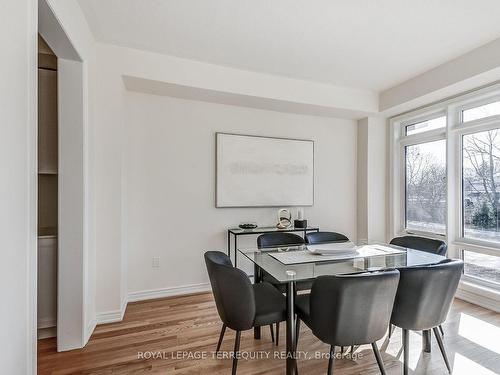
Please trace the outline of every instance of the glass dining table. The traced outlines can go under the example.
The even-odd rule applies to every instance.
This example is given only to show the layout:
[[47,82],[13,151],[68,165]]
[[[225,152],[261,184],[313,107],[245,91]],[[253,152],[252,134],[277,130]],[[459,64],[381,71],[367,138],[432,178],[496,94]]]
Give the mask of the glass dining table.
[[[297,282],[312,280],[323,275],[344,275],[368,272],[372,272],[416,266],[422,266],[436,264],[446,259],[442,256],[417,250],[379,243],[372,243],[357,246],[353,244],[351,248],[342,250],[337,243],[317,245],[306,245],[260,249],[256,248],[246,248],[238,249],[238,252],[252,262],[254,267],[255,282],[261,282],[263,273],[267,273],[274,278],[275,282],[286,286],[286,310],[287,314],[286,327],[286,375],[296,374],[296,360],[295,356],[296,344],[295,302]],[[255,328],[255,337],[260,339],[260,328]]]

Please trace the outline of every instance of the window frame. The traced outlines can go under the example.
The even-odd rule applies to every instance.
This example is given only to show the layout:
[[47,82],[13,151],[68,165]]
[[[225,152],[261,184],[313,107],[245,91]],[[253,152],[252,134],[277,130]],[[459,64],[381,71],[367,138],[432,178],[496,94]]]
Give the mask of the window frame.
[[[468,238],[464,236],[463,215],[463,136],[471,134],[500,128],[500,114],[465,122],[463,120],[463,111],[500,100],[500,83],[491,86],[483,88],[425,107],[393,117],[389,119],[390,130],[389,151],[390,168],[389,175],[389,227],[388,234],[390,238],[407,234],[413,234],[446,240],[449,248],[448,257],[463,259],[463,252],[467,251],[500,257],[500,242]],[[446,176],[447,180],[446,211],[445,219],[446,225],[445,235],[425,231],[409,230],[405,228],[406,208],[406,173],[405,146],[433,141],[441,139],[446,139]],[[440,114],[446,114],[446,127],[406,136],[406,126],[428,119],[436,118]],[[466,283],[494,290],[500,298],[500,285],[492,282],[463,274],[463,279]]]
[[458,120],[459,124],[466,125],[472,125],[476,123],[486,119],[491,120],[495,119],[500,121],[500,114],[496,115],[489,116],[474,120],[468,121],[464,121],[463,116],[463,112],[467,110],[486,105],[491,104],[495,102],[500,102],[500,94],[492,94],[494,95],[479,96],[478,98],[474,98],[466,100],[457,107],[459,118],[458,116]]
[[438,111],[433,111],[424,115],[416,117],[411,117],[411,118],[400,123],[401,129],[401,136],[406,139],[409,138],[418,137],[419,135],[433,133],[441,133],[445,131],[446,126],[442,128],[434,129],[413,134],[408,135],[406,127],[413,125],[423,122],[428,121],[442,117],[446,117],[447,115],[446,111],[440,110]]
[[[458,258],[464,261],[464,252],[467,251],[479,254],[487,255],[496,257],[500,257],[500,254],[496,248],[487,247],[483,245],[474,245],[467,243],[456,242],[458,249]],[[462,276],[462,278],[464,281],[480,285],[481,286],[494,289],[500,289],[500,284],[476,277],[465,274],[465,270]]]
[[[399,182],[397,187],[393,191],[398,191],[399,201],[397,204],[399,212],[391,226],[393,229],[392,237],[400,235],[412,234],[421,235],[434,238],[446,238],[445,234],[406,228],[406,147],[435,141],[446,140],[446,127],[410,135],[406,135],[406,127],[416,123],[436,118],[447,115],[444,108],[432,108],[429,110],[421,112],[414,115],[410,114],[402,118],[398,122],[398,131],[396,135],[398,142],[397,146],[398,162],[396,168],[398,169],[397,173]],[[445,220],[447,223],[447,210],[446,208]],[[445,207],[449,204],[447,200]]]

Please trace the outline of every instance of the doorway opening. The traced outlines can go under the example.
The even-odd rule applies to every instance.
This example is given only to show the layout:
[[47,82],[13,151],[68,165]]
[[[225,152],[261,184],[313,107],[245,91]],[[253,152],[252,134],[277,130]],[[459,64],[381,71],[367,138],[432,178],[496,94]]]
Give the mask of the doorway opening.
[[87,88],[86,81],[87,67],[47,0],[38,0],[38,7],[38,90],[33,94],[38,96],[38,160],[37,164],[38,182],[38,229],[37,306],[30,311],[36,319],[38,337],[53,337],[46,340],[57,340],[57,351],[63,351],[81,348],[85,345],[95,325],[90,302],[93,298],[89,289],[88,243],[87,206],[87,165],[86,158],[87,138]]
[[57,57],[42,37],[38,34],[38,231],[37,235],[38,241],[37,309],[38,339],[55,337],[57,332],[57,280],[58,258],[57,236],[58,232],[58,126]]

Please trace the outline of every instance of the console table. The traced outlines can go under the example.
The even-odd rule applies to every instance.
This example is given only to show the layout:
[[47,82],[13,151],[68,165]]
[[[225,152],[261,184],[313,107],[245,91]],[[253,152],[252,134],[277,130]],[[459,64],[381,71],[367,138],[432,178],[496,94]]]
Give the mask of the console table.
[[304,236],[309,232],[319,232],[319,227],[311,227],[309,226],[305,228],[296,228],[292,226],[292,227],[284,229],[279,229],[275,227],[258,227],[254,229],[250,229],[232,228],[228,229],[227,240],[228,240],[227,247],[227,254],[230,258],[231,248],[231,234],[234,238],[234,266],[237,267],[237,240],[238,236],[247,235],[255,235],[268,233],[279,232],[302,232]]

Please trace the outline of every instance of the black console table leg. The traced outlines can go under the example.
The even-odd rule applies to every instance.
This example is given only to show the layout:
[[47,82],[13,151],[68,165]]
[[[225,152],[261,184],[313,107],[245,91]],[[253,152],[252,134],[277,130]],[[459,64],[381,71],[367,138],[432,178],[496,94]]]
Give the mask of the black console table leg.
[[237,236],[234,236],[234,267],[237,267]]

